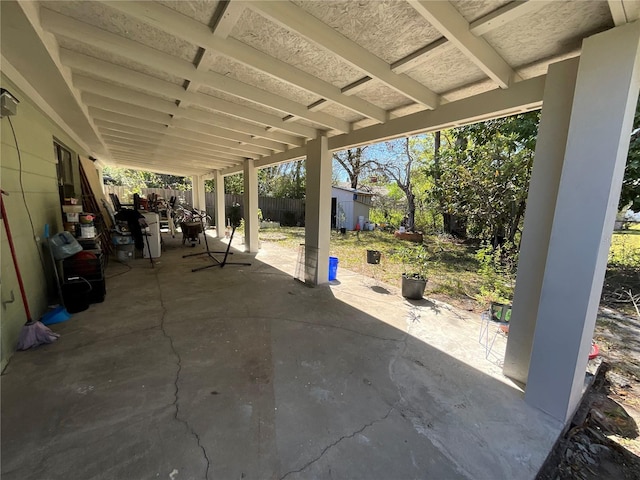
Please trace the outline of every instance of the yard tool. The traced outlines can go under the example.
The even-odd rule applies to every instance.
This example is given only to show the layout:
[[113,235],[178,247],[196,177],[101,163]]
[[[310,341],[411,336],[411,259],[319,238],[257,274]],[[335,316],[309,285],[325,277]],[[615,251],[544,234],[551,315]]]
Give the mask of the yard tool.
[[27,320],[20,333],[18,343],[17,350],[25,350],[43,344],[51,343],[58,339],[59,335],[53,332],[39,321],[33,321],[31,317],[23,282],[18,264],[13,241],[2,195],[7,195],[9,194],[0,189],[0,211],[5,229],[19,286]]

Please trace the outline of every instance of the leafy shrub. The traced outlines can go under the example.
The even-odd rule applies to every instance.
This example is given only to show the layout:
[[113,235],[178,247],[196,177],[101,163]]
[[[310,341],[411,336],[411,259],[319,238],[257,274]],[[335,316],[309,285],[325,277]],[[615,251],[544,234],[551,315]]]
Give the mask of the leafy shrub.
[[484,304],[492,302],[510,303],[513,297],[516,275],[518,256],[518,249],[513,245],[508,242],[495,248],[490,245],[485,243],[476,253],[476,258],[480,265],[478,270],[481,280],[480,291],[476,298],[479,302]]

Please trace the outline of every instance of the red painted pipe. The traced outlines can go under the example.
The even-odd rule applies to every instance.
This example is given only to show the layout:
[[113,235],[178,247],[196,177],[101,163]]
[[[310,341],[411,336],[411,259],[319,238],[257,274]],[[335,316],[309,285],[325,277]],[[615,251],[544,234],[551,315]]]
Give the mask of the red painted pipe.
[[2,217],[8,240],[19,286],[27,318],[27,323],[32,321],[31,318],[31,314],[28,306],[27,299],[21,275],[17,261],[14,245],[7,217],[3,199],[2,200],[2,195],[8,195],[6,192],[0,189],[0,212]]

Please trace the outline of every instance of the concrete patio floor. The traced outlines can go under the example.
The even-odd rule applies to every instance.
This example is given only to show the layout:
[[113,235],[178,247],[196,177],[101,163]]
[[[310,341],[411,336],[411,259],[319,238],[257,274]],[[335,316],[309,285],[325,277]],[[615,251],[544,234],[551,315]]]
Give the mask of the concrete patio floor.
[[[263,244],[258,256],[235,252],[234,261],[252,261],[252,267],[229,266],[191,273],[191,269],[211,262],[206,256],[182,259],[182,255],[204,249],[204,244],[191,249],[166,236],[166,248],[154,269],[143,258],[130,262],[131,270],[113,261],[107,270],[107,300],[51,328],[62,335],[57,343],[14,355],[2,376],[2,476],[3,480],[54,479],[410,479],[533,479],[562,429],[560,423],[524,403],[522,391],[502,375],[499,363],[505,344],[500,338],[488,360],[478,340],[480,318],[436,301],[406,301],[394,290],[339,267],[338,280],[328,287],[309,288],[293,280],[297,256],[273,244]],[[225,245],[214,239],[216,250]]]

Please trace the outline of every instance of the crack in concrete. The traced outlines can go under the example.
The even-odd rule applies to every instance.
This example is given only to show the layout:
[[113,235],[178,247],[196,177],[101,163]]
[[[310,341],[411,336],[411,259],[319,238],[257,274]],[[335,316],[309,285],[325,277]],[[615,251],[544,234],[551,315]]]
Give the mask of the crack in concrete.
[[260,318],[269,320],[280,321],[303,324],[309,325],[317,327],[324,327],[333,329],[337,329],[350,332],[355,334],[361,336],[372,338],[384,341],[396,342],[400,342],[403,340],[397,339],[377,336],[375,335],[364,333],[360,331],[337,325],[327,324],[282,317],[273,317],[261,315],[253,318]]
[[159,298],[160,304],[162,308],[162,314],[159,326],[164,336],[168,339],[171,350],[176,358],[177,371],[174,380],[174,400],[172,404],[175,408],[174,419],[184,425],[189,433],[196,439],[198,446],[201,450],[206,461],[205,480],[209,479],[209,472],[211,464],[206,451],[197,432],[196,433],[187,420],[180,418],[179,398],[180,392],[179,381],[182,368],[182,362],[181,357],[175,348],[172,337],[166,331],[164,323],[167,310],[163,299],[161,286],[159,280],[157,270],[156,273],[156,281],[158,286]]
[[278,479],[283,480],[291,474],[299,473],[305,470],[310,466],[318,461],[331,449],[344,440],[352,438],[361,433],[368,428],[387,419],[396,406],[394,403],[389,409],[385,415],[378,419],[366,424],[361,428],[348,435],[344,435],[334,442],[325,447],[318,456],[307,463],[299,469],[289,471]]

